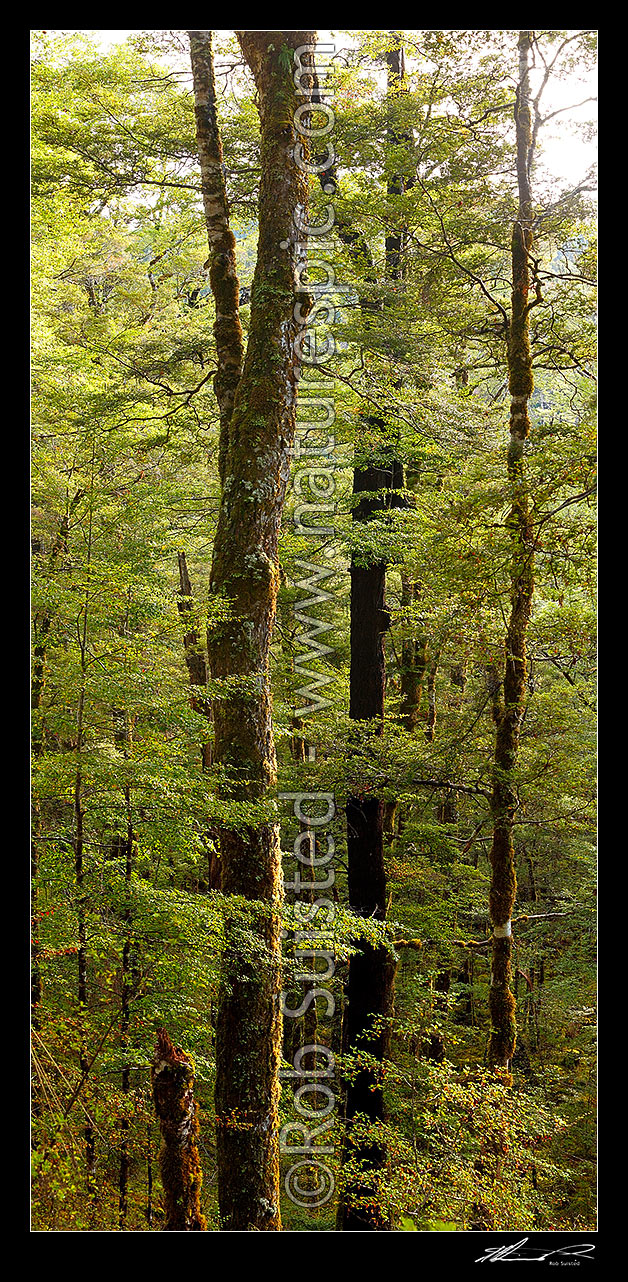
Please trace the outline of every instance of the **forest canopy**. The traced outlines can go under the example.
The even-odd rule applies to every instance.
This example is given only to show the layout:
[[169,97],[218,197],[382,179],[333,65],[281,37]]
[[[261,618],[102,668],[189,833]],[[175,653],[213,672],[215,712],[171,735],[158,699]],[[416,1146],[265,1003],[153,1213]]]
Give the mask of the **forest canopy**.
[[595,31],[147,31],[117,32],[32,31],[32,1230],[39,1231],[590,1231],[595,1228],[595,843],[595,358],[596,354]]

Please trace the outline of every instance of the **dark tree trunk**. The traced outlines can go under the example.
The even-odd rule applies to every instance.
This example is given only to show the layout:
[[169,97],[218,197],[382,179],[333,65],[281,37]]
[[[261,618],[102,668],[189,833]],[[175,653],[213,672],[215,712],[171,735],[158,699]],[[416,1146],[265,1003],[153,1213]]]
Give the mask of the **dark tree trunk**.
[[[120,1022],[121,1050],[126,1057],[121,1076],[121,1091],[124,1098],[129,1096],[131,1088],[131,1072],[128,1057],[130,1043],[131,1003],[137,980],[137,967],[134,963],[134,950],[131,896],[135,838],[131,823],[130,804],[130,791],[127,785],[125,792],[128,820],[127,833],[119,838],[117,844],[118,854],[124,861],[125,906],[123,914],[124,932],[121,973],[121,1018]],[[119,1183],[119,1228],[125,1230],[128,1211],[128,1186],[130,1167],[129,1141],[130,1127],[129,1115],[125,1113],[121,1120]]]
[[436,699],[436,681],[440,656],[440,650],[437,649],[430,661],[428,666],[427,677],[427,710],[425,734],[426,739],[430,742],[434,741],[437,714]]
[[[79,1015],[79,1066],[82,1078],[87,1078],[90,1068],[85,1020],[88,1004],[87,902],[84,859],[84,812],[82,794],[82,773],[79,765],[75,776],[74,799],[75,830],[73,839],[78,941],[77,954],[77,995]],[[86,1165],[91,1196],[95,1195],[95,1168],[96,1160],[95,1133],[88,1115],[84,1132]]]
[[[353,1175],[339,1208],[337,1228],[342,1231],[381,1231],[390,1228],[389,1218],[383,1206],[386,1147],[376,1139],[352,1137],[352,1130],[362,1119],[373,1125],[385,1120],[384,1098],[380,1071],[371,1067],[359,1069],[348,1083],[344,1108],[347,1131],[345,1162],[355,1160],[361,1164],[363,1175]],[[365,1050],[380,1066],[390,1053],[390,1017],[396,966],[388,950],[360,940],[360,951],[350,958],[343,1028],[343,1050],[348,1054]],[[377,799],[358,801],[352,799],[347,806],[348,832],[361,850],[360,869],[352,884],[350,875],[350,905],[365,916],[385,917],[385,878],[383,874],[381,804]]]
[[[198,625],[185,553],[179,551],[178,560],[180,593],[177,602],[178,611],[186,629],[183,640],[185,659],[191,686],[190,704],[193,710],[211,722],[211,713],[207,692],[208,671],[205,651],[199,635]],[[203,768],[208,770],[211,765],[211,750],[210,743],[203,744],[202,760]]]
[[146,1205],[145,1214],[147,1223],[150,1229],[153,1223],[153,1167],[152,1144],[152,1128],[150,1122],[147,1128],[147,1143],[146,1162],[147,1174],[146,1197]]
[[[128,1055],[129,1045],[130,1013],[130,1004],[132,987],[131,966],[131,956],[132,940],[131,931],[130,882],[132,867],[132,835],[121,844],[125,863],[125,892],[127,896],[127,905],[124,912],[125,930],[122,958],[121,1036],[121,1049],[124,1055]],[[119,1228],[125,1230],[128,1210],[128,1183],[130,1166],[129,1149],[129,1137],[130,1123],[126,1113],[121,1120],[120,1158],[119,1173]],[[124,1065],[121,1076],[121,1091],[124,1098],[130,1094],[131,1080],[130,1067],[127,1060]]]
[[[348,1080],[344,1108],[346,1131],[343,1159],[346,1177],[349,1162],[358,1160],[364,1175],[349,1177],[339,1203],[337,1222],[341,1231],[384,1231],[391,1227],[382,1192],[387,1153],[383,1144],[359,1137],[359,1118],[373,1125],[384,1119],[384,1101],[381,1069],[362,1069]],[[351,565],[350,642],[350,718],[371,721],[377,733],[382,733],[386,678],[384,637],[392,619],[386,605],[386,561],[372,558],[365,564],[354,554]],[[343,1032],[343,1049],[350,1054],[364,1049],[382,1066],[388,1053],[394,986],[395,966],[387,949],[362,939],[349,964]],[[349,901],[351,908],[362,916],[386,919],[386,879],[384,855],[385,802],[377,797],[350,796],[346,805]],[[384,465],[376,455],[385,453],[383,421],[369,420],[382,437],[374,458],[355,461],[353,495],[364,495],[353,507],[353,520],[363,522],[403,500],[394,492],[404,488],[403,467],[396,458]],[[401,274],[401,234],[391,230],[386,237],[386,278],[398,281]],[[400,47],[387,56],[389,94],[399,86],[403,73],[403,53]],[[339,233],[357,264],[365,269],[360,261],[361,249],[339,227]],[[389,194],[398,194],[403,188],[402,178],[389,179]],[[399,141],[389,120],[389,139]],[[361,305],[364,314],[373,308]]]
[[[402,631],[400,680],[401,692],[400,719],[405,729],[411,732],[417,727],[421,716],[421,705],[425,676],[427,668],[427,636],[424,630],[416,637],[416,623],[403,620]],[[402,566],[401,575],[402,588],[401,601],[402,609],[407,609],[418,601],[422,586],[411,578],[406,569]]]
[[[382,732],[386,681],[384,635],[391,622],[385,599],[386,562],[381,559],[362,566],[354,556],[351,567],[350,638],[350,717],[356,721],[367,720],[375,723],[376,732]],[[344,1109],[346,1124],[345,1163],[352,1158],[364,1165],[364,1179],[351,1179],[338,1207],[338,1228],[343,1231],[384,1231],[390,1225],[382,1204],[380,1183],[387,1158],[382,1144],[351,1138],[358,1115],[374,1124],[384,1119],[383,1090],[380,1071],[363,1069],[348,1082]],[[386,947],[375,947],[365,939],[358,941],[360,950],[349,961],[342,1049],[351,1054],[363,1048],[382,1065],[388,1050],[395,966]],[[386,880],[384,856],[384,801],[377,797],[351,796],[346,805],[349,904],[356,913],[384,921],[386,914]],[[369,464],[354,470],[354,494],[366,494],[353,509],[354,520],[364,522],[386,506],[391,484],[399,476],[395,464],[388,470]]]
[[[87,933],[88,900],[85,873],[85,846],[84,829],[85,811],[83,791],[83,763],[82,756],[84,744],[87,661],[88,619],[91,605],[90,576],[92,555],[93,525],[92,503],[94,490],[95,440],[92,444],[90,493],[90,513],[88,523],[86,566],[87,581],[79,625],[79,639],[81,679],[76,722],[76,766],[74,784],[74,828],[73,841],[78,945],[77,950],[77,987],[79,1042],[79,1065],[82,1079],[86,1080],[90,1071],[87,1037],[85,1023],[88,1005],[88,956]],[[89,1192],[93,1208],[96,1191],[96,1145],[95,1132],[90,1117],[87,1113],[84,1137]]]
[[[33,649],[33,660],[31,684],[31,711],[39,710],[45,683],[47,649],[52,619],[51,611],[46,609],[35,614],[33,625],[34,640]],[[47,572],[52,575],[60,559],[67,553],[71,516],[85,494],[84,489],[79,489],[68,503],[66,512],[60,523],[59,529],[50,552]],[[40,726],[36,721],[33,726],[33,748],[36,753],[40,752],[42,747],[42,734]]]

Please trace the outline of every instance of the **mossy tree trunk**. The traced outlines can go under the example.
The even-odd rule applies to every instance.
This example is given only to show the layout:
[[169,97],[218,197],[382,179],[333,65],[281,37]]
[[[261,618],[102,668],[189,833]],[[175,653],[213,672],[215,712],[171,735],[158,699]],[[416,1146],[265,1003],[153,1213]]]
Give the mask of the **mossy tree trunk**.
[[206,1221],[201,1209],[200,1196],[202,1176],[198,1147],[199,1130],[194,1092],[194,1067],[192,1061],[180,1048],[174,1046],[166,1030],[162,1028],[158,1032],[151,1073],[151,1080],[155,1109],[161,1132],[159,1163],[164,1193],[165,1224],[164,1231],[206,1231]]
[[[307,313],[307,301],[302,294],[300,312],[294,315],[300,275],[306,263],[301,220],[308,204],[307,176],[294,161],[296,107],[307,101],[294,85],[294,49],[315,42],[312,31],[239,31],[236,36],[256,82],[261,126],[261,170],[258,254],[251,295],[251,318],[247,352],[221,450],[222,495],[211,570],[211,592],[231,602],[231,620],[209,631],[208,648],[212,678],[225,681],[225,695],[214,701],[215,761],[222,771],[222,796],[233,801],[272,806],[270,796],[276,777],[268,662],[279,580],[277,546],[294,434],[298,369],[294,344]],[[216,1036],[216,1091],[218,1196],[223,1231],[273,1231],[280,1230],[278,1136],[279,1067],[281,1046],[280,987],[280,913],[282,886],[279,826],[273,815],[237,829],[222,828],[221,837],[221,889],[251,901],[251,914],[245,923],[242,909],[227,913]]]
[[488,1055],[491,1066],[509,1068],[516,1042],[515,1000],[511,991],[512,965],[511,921],[516,892],[513,834],[517,801],[514,773],[517,765],[519,730],[525,702],[526,672],[526,637],[533,597],[533,534],[525,469],[524,442],[530,430],[528,403],[533,390],[532,360],[529,331],[530,250],[532,245],[532,204],[530,182],[532,147],[529,66],[532,32],[522,31],[519,37],[519,79],[515,109],[519,209],[512,236],[512,303],[508,337],[509,388],[511,396],[510,439],[506,461],[512,504],[508,520],[512,538],[511,581],[511,608],[505,640],[505,661],[503,681],[493,700],[493,716],[496,728],[491,806],[493,823],[489,904],[493,930],[490,996],[491,1031]]
[[229,430],[237,387],[241,376],[243,359],[243,338],[239,315],[239,299],[240,289],[237,271],[235,238],[229,224],[229,211],[224,177],[222,144],[217,114],[216,91],[213,57],[212,30],[188,31],[193,79],[197,143],[201,170],[202,192],[209,251],[207,264],[216,310],[214,329],[218,365],[213,384],[220,413],[219,464],[220,479],[224,484],[229,442]]

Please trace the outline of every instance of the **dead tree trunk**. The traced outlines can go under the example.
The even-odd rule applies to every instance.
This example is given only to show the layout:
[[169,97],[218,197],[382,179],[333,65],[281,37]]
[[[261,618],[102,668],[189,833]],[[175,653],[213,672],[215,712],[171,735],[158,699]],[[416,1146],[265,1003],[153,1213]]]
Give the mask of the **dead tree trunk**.
[[164,1193],[165,1218],[164,1231],[204,1231],[208,1225],[201,1210],[200,1197],[202,1174],[198,1149],[198,1133],[197,1106],[194,1099],[194,1068],[191,1060],[180,1048],[173,1045],[167,1032],[162,1028],[158,1033],[151,1074],[151,1079],[155,1109],[161,1132],[159,1163]]

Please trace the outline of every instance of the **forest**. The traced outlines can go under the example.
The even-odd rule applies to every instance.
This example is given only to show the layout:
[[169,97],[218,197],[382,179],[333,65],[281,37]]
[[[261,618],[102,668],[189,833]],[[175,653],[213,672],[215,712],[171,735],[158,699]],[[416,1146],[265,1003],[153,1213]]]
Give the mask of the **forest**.
[[362,30],[358,31],[32,31],[31,90],[31,744],[31,1232],[271,1231],[590,1233],[596,1230],[596,434],[595,30]]

